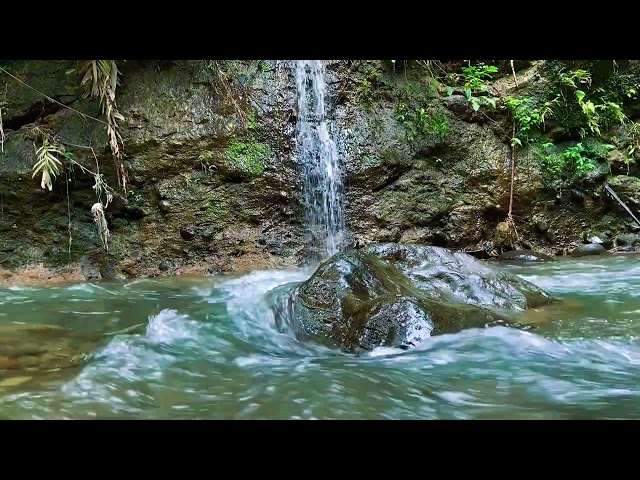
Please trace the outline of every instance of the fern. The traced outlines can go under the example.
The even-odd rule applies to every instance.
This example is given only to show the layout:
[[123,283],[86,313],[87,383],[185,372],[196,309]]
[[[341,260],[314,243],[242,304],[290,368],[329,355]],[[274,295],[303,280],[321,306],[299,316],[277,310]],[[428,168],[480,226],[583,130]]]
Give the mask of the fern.
[[52,179],[59,175],[62,164],[60,160],[54,155],[64,155],[63,151],[56,145],[51,145],[47,139],[45,139],[42,146],[36,150],[36,162],[33,167],[33,172],[32,179],[39,173],[42,173],[41,184],[41,188],[45,189],[52,190]]

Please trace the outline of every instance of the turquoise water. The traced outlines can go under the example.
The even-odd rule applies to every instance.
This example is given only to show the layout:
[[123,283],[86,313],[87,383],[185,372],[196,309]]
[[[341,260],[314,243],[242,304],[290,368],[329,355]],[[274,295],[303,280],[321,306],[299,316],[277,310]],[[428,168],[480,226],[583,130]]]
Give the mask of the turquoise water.
[[[260,271],[236,278],[212,277],[197,279],[146,279],[117,283],[84,284],[47,288],[16,287],[0,289],[0,419],[103,419],[107,418],[228,419],[565,419],[640,418],[640,276],[640,256],[623,256],[504,267],[571,303],[569,308],[550,311],[536,329],[527,331],[504,327],[471,330],[433,338],[413,351],[377,350],[359,358],[313,345],[302,344],[275,329],[273,316],[263,297],[270,289],[288,282],[305,280],[309,271]],[[35,323],[61,327],[66,330],[35,328]]]

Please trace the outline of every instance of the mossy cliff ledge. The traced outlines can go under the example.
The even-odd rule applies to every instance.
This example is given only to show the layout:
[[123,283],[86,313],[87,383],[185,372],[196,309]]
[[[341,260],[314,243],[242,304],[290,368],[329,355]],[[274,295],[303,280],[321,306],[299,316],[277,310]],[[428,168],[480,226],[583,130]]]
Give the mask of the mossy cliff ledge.
[[[123,114],[120,131],[129,183],[126,195],[121,191],[104,124],[89,117],[105,120],[98,101],[84,98],[76,61],[0,61],[0,66],[19,80],[0,72],[0,105],[5,136],[0,157],[0,280],[8,282],[47,281],[234,272],[299,265],[304,259],[304,216],[300,202],[301,170],[295,159],[296,95],[292,66],[283,61],[119,61],[122,82],[117,91],[118,110]],[[512,249],[529,249],[552,255],[567,253],[596,237],[608,241],[607,248],[634,250],[640,243],[628,240],[639,227],[601,189],[608,181],[635,213],[640,197],[635,160],[640,133],[634,122],[639,113],[640,69],[634,61],[594,62],[521,61],[485,61],[327,61],[329,116],[344,164],[346,217],[352,245],[385,242],[433,245],[494,255]],[[32,179],[35,151],[45,135],[63,145],[78,165],[65,169],[54,179],[52,191],[41,188],[39,175]],[[119,192],[105,211],[110,232],[108,252],[104,249],[90,210],[96,199],[93,177],[78,166],[96,171],[96,159],[104,179]],[[503,231],[510,205],[511,161],[515,147],[516,163],[512,215],[518,232]],[[50,101],[18,80],[56,100]]]

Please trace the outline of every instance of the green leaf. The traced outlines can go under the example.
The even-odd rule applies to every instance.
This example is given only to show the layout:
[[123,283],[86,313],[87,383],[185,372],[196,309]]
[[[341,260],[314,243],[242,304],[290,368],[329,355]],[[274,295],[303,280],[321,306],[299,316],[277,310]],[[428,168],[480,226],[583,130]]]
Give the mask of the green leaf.
[[454,88],[449,86],[446,87],[447,96],[451,96],[454,90]]
[[486,100],[486,102],[494,108],[496,108],[496,103],[495,98],[489,97],[487,97]]
[[473,98],[472,101],[472,107],[474,111],[478,111],[480,107],[480,105],[479,101],[475,98]]
[[519,145],[517,146],[522,146],[522,143],[520,139],[516,137],[515,137],[511,139],[511,142],[512,146]]
[[586,94],[584,91],[580,90],[576,90],[576,96],[578,100],[578,102],[582,102]]
[[467,88],[464,89],[464,91],[467,101],[471,101],[471,89],[467,87]]

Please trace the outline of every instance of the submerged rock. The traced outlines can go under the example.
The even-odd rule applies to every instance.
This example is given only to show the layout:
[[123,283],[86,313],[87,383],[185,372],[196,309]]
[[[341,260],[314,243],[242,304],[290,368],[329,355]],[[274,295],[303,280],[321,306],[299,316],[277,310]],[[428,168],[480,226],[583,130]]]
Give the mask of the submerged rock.
[[310,340],[351,351],[369,350],[379,346],[405,348],[416,345],[433,335],[458,332],[462,329],[512,323],[508,315],[509,310],[519,311],[552,303],[554,299],[537,287],[515,276],[484,263],[462,252],[453,252],[445,248],[391,244],[377,244],[363,249],[337,254],[319,266],[311,278],[285,293],[286,300],[276,302],[276,323],[283,330],[289,329],[301,340]]

